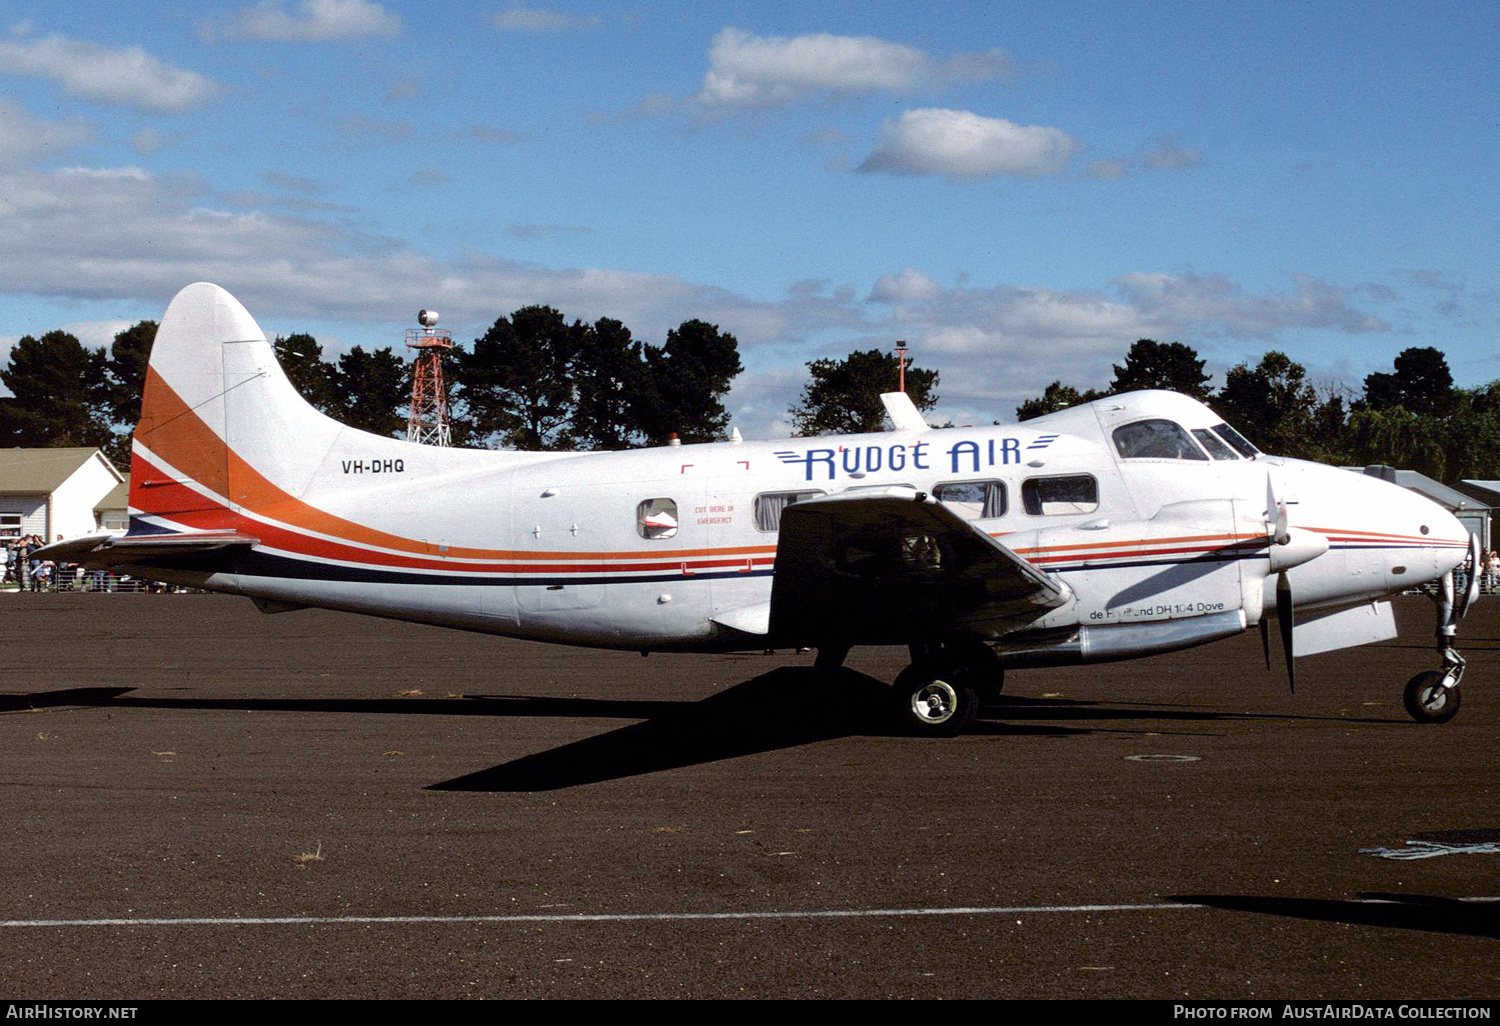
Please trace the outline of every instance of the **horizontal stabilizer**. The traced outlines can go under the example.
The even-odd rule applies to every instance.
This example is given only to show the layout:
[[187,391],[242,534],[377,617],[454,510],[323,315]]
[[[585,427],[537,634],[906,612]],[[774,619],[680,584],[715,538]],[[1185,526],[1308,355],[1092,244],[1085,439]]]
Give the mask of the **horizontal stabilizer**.
[[162,557],[221,550],[236,547],[249,547],[259,543],[259,539],[236,531],[215,531],[178,534],[123,536],[100,533],[52,543],[34,551],[31,558],[81,564],[91,569],[107,569]]

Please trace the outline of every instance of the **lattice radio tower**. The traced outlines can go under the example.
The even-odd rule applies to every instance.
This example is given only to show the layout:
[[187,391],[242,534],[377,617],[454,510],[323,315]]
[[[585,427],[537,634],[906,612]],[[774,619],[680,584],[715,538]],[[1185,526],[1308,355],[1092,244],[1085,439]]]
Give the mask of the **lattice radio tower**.
[[409,441],[448,447],[451,441],[447,396],[442,367],[442,353],[452,348],[451,333],[444,329],[437,329],[438,313],[431,310],[421,310],[417,316],[422,328],[406,330],[406,345],[418,351],[413,368],[413,381],[407,437]]

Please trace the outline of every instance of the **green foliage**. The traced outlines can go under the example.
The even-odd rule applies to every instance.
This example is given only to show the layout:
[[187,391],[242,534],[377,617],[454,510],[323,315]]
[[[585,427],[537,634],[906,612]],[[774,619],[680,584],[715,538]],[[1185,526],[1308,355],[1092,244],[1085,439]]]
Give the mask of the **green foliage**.
[[0,445],[27,447],[65,447],[96,446],[108,449],[114,437],[110,425],[106,352],[85,348],[75,336],[61,331],[51,331],[38,338],[28,335],[18,340],[12,348],[6,369],[0,371],[0,379],[12,395],[0,399]]
[[333,413],[335,418],[350,426],[384,436],[404,435],[408,420],[403,408],[410,405],[411,367],[388,347],[368,352],[357,345],[339,358],[335,380],[339,401]]
[[742,370],[736,337],[702,320],[688,320],[669,332],[664,347],[646,345],[644,349],[645,373],[633,408],[634,418],[651,444],[662,444],[674,433],[685,443],[710,441],[724,437],[729,417],[721,401],[734,379]]
[[662,444],[675,432],[684,443],[722,438],[729,419],[721,401],[741,367],[735,337],[706,322],[691,319],[668,333],[664,347],[638,343],[624,324],[606,317],[589,326],[578,320],[568,325],[560,312],[550,307],[526,307],[499,321],[457,360],[459,409],[454,425],[479,437],[496,436],[502,444],[525,449],[573,448],[614,449],[640,444]]
[[1212,376],[1204,373],[1204,360],[1198,358],[1194,349],[1180,342],[1160,343],[1150,339],[1140,339],[1131,345],[1123,364],[1113,366],[1115,374],[1107,395],[1145,389],[1168,389],[1205,402],[1209,397],[1208,384]]
[[1225,385],[1214,401],[1214,407],[1263,451],[1282,455],[1301,455],[1300,449],[1304,440],[1310,437],[1312,410],[1317,404],[1316,392],[1305,382],[1306,370],[1279,350],[1265,353],[1254,369],[1242,363],[1226,373]]
[[1375,410],[1387,410],[1397,406],[1412,412],[1443,415],[1451,411],[1455,398],[1452,376],[1443,353],[1432,347],[1417,348],[1407,348],[1395,358],[1393,374],[1373,373],[1366,377],[1363,407]]
[[574,391],[570,373],[584,333],[583,323],[568,324],[558,310],[543,305],[518,308],[509,318],[500,317],[460,360],[458,393],[469,420],[480,435],[498,434],[503,445],[529,450],[568,448],[569,439],[565,428],[572,414]]
[[[876,349],[852,352],[844,360],[820,359],[807,363],[811,377],[797,405],[791,408],[795,433],[802,436],[875,432],[883,429],[885,413],[880,394],[897,390],[900,377],[899,356]],[[905,374],[906,392],[918,410],[930,410],[939,398],[934,391],[938,383],[938,372],[908,365]]]
[[[1244,362],[1227,372],[1223,388],[1206,399],[1215,410],[1267,453],[1339,465],[1387,464],[1417,471],[1452,485],[1465,478],[1500,478],[1500,381],[1472,390],[1456,389],[1444,355],[1435,348],[1409,348],[1396,357],[1392,372],[1367,375],[1363,395],[1351,403],[1338,388],[1317,389],[1307,381],[1306,369],[1281,351],[1266,352],[1254,367]],[[1110,387],[1169,387],[1192,395],[1187,383],[1208,381],[1193,350],[1176,343],[1164,347],[1143,339],[1134,344]],[[1054,380],[1041,397],[1028,399],[1016,411],[1020,421],[1101,397]],[[1162,368],[1179,377],[1174,387]]]
[[618,450],[640,443],[644,437],[635,408],[636,398],[645,386],[646,369],[642,343],[633,340],[629,327],[617,320],[601,318],[586,330],[575,358],[572,375],[576,393],[570,432],[575,445],[594,450]]
[[115,424],[124,426],[127,432],[132,429],[139,415],[150,351],[158,327],[157,322],[145,320],[121,331],[113,337],[105,367],[106,375],[105,394],[108,413]]
[[1018,422],[1023,422],[1034,418],[1066,409],[1104,397],[1107,393],[1091,389],[1083,392],[1056,379],[1046,387],[1042,396],[1028,399],[1015,409]]
[[[707,441],[723,435],[728,419],[721,400],[741,368],[735,337],[706,322],[690,319],[668,334],[664,346],[642,345],[620,321],[602,317],[592,325],[568,321],[552,307],[530,306],[499,320],[469,348],[456,344],[445,359],[445,375],[455,395],[450,407],[453,443],[463,445],[491,442],[533,449],[569,448],[614,449],[664,441],[674,432],[685,441]],[[58,331],[17,341],[0,378],[13,395],[0,397],[0,446],[100,446],[120,467],[126,464],[157,323],[143,321],[117,334],[108,351],[87,349],[74,336]],[[296,333],[274,339],[273,352],[294,388],[317,410],[353,427],[383,435],[404,434],[410,398],[412,365],[389,347],[369,350],[357,345],[331,363],[313,335]]]

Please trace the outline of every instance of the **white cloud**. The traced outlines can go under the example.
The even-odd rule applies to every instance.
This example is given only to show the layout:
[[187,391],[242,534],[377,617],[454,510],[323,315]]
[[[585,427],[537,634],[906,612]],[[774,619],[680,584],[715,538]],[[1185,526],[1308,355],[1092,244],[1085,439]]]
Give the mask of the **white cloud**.
[[1179,147],[1172,136],[1164,135],[1150,148],[1122,158],[1093,160],[1089,164],[1085,173],[1092,179],[1113,181],[1121,179],[1131,172],[1139,170],[1190,170],[1202,164],[1203,158],[1201,152],[1195,149]]
[[1148,316],[1177,326],[1178,334],[1188,333],[1266,338],[1290,327],[1331,329],[1351,333],[1386,330],[1388,326],[1377,317],[1352,307],[1345,289],[1306,275],[1294,276],[1292,293],[1249,297],[1224,275],[1173,274],[1137,272],[1116,277],[1114,285],[1129,302]]
[[88,141],[94,134],[93,127],[81,118],[72,118],[64,122],[50,122],[34,118],[21,107],[0,99],[0,166],[16,165],[29,162],[39,157],[62,152]]
[[[870,296],[893,304],[887,322],[873,326],[885,338],[907,338],[918,366],[940,370],[943,410],[987,408],[1004,420],[1025,397],[1038,395],[1055,378],[1082,388],[1105,386],[1134,339],[1185,340],[1196,347],[1220,339],[1248,340],[1270,345],[1288,331],[1329,330],[1351,334],[1384,330],[1381,320],[1354,307],[1345,289],[1308,276],[1295,276],[1288,291],[1252,296],[1224,276],[1135,272],[1119,276],[1107,288],[1059,290],[1019,285],[998,285],[990,288],[918,289],[898,300],[905,273],[882,276]],[[918,274],[909,280],[920,286],[926,279]]]
[[598,28],[603,22],[598,16],[577,16],[545,9],[531,9],[517,6],[493,16],[491,23],[497,29],[503,31],[571,31]]
[[871,291],[869,298],[871,302],[898,303],[934,299],[941,295],[942,289],[940,285],[917,270],[911,268],[907,268],[898,273],[882,275],[876,282]]
[[363,0],[302,0],[295,15],[286,13],[279,0],[265,0],[238,14],[229,24],[229,34],[234,38],[259,41],[292,42],[317,42],[338,41],[371,36],[396,36],[400,32],[401,20],[398,15],[387,13],[381,4]]
[[[941,371],[944,415],[973,420],[978,409],[1006,419],[1019,402],[1058,377],[1081,387],[1104,385],[1133,340],[1275,339],[1287,330],[1320,329],[1354,333],[1379,330],[1380,321],[1354,307],[1347,290],[1311,277],[1297,277],[1286,290],[1252,295],[1223,276],[1133,272],[1095,289],[1050,289],[1024,285],[945,288],[911,267],[881,276],[869,290],[869,303],[847,284],[817,280],[793,282],[777,301],[755,300],[713,284],[620,269],[545,267],[473,252],[441,260],[383,236],[359,234],[352,220],[210,206],[210,192],[195,175],[155,175],[137,168],[41,170],[23,167],[0,171],[0,219],[10,230],[0,254],[0,292],[163,307],[177,290],[191,281],[214,280],[236,294],[270,331],[305,320],[357,322],[394,332],[410,309],[437,307],[460,337],[521,306],[542,302],[587,321],[605,315],[623,320],[639,338],[658,341],[685,318],[703,318],[737,335],[754,377],[736,385],[737,416],[749,437],[780,433],[810,358],[909,340],[917,365]],[[319,187],[313,181],[278,177],[276,183],[310,193]]]
[[703,107],[716,109],[762,107],[784,104],[811,92],[850,94],[874,92],[902,92],[937,87],[951,81],[999,77],[1007,72],[1008,62],[1002,52],[962,55],[945,62],[936,61],[916,48],[871,37],[838,36],[824,33],[792,37],[760,37],[738,28],[725,28],[716,35],[709,49],[710,66],[696,99]]
[[858,169],[910,175],[940,174],[961,182],[1007,175],[1034,177],[1061,172],[1080,144],[1060,129],[1040,126],[1022,126],[1003,119],[985,117],[966,111],[926,108],[906,111],[898,119],[885,121],[878,146]]
[[0,72],[55,80],[68,96],[102,104],[132,107],[155,113],[176,114],[196,108],[214,96],[221,87],[203,75],[169,66],[139,47],[113,49],[91,42],[74,40],[56,34],[27,42],[0,42]]
[[61,325],[60,330],[73,335],[85,346],[96,349],[110,346],[116,334],[129,328],[136,322],[116,319],[110,320],[74,322]]
[[801,297],[782,304],[750,300],[726,289],[670,276],[599,268],[545,268],[472,252],[446,261],[415,252],[386,237],[361,235],[343,223],[257,211],[233,212],[204,206],[208,191],[196,176],[157,176],[137,168],[95,169],[71,168],[52,172],[30,170],[0,171],[0,221],[15,228],[0,251],[0,281],[3,292],[88,300],[124,300],[165,303],[182,285],[199,280],[215,281],[234,292],[257,316],[385,323],[403,318],[406,308],[438,307],[457,331],[482,330],[498,315],[535,303],[551,304],[585,320],[605,316],[622,319],[641,338],[659,339],[683,320],[694,316],[720,324],[748,346],[816,330],[834,320],[858,318],[840,297]]
[[1149,169],[1179,170],[1192,168],[1202,164],[1202,154],[1196,149],[1178,147],[1173,136],[1167,135],[1159,138],[1157,142],[1152,148],[1141,155],[1139,159],[1142,165]]

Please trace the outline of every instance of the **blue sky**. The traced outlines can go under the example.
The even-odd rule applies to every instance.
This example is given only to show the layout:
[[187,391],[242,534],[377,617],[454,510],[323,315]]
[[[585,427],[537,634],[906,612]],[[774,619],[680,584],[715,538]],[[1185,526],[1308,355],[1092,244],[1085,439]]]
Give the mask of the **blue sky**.
[[617,317],[648,342],[689,317],[710,320],[738,336],[746,369],[728,403],[747,437],[781,436],[811,359],[907,340],[918,364],[940,370],[941,414],[964,424],[1003,420],[1051,380],[1102,386],[1136,337],[1193,344],[1215,375],[1274,348],[1289,352],[1320,386],[1354,388],[1410,345],[1440,347],[1463,386],[1500,378],[1492,327],[1500,300],[1496,254],[1500,99],[1492,66],[1500,9],[1492,3],[733,3],[451,3],[354,0],[152,3],[0,3],[0,345],[62,326],[94,345],[136,320],[156,317],[181,285],[211,279],[237,295],[270,333],[313,332],[332,355],[354,345],[398,347],[418,308],[435,307],[460,341],[523,304],[550,303],[571,318]]

